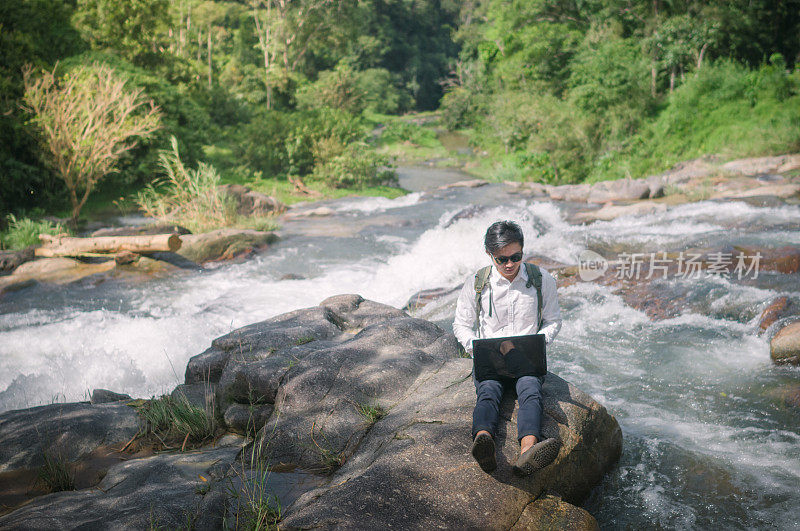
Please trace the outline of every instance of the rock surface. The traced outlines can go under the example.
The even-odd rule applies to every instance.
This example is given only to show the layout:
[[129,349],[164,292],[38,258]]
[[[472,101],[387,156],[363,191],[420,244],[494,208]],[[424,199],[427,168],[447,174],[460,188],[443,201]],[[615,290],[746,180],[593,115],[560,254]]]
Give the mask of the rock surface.
[[800,365],[800,322],[794,322],[780,329],[772,338],[770,342],[770,354],[773,361],[780,364],[789,364]]
[[250,254],[266,247],[279,239],[274,232],[267,232],[245,229],[235,229],[225,228],[206,233],[181,236],[182,246],[176,253],[194,262],[199,263],[230,259]]
[[[302,469],[331,475],[312,482],[283,507],[280,528],[512,528],[566,524],[592,530],[592,518],[576,507],[620,455],[623,436],[615,419],[598,403],[557,376],[549,373],[544,386],[543,435],[559,437],[563,444],[555,462],[530,478],[515,477],[511,467],[518,454],[515,399],[509,394],[503,400],[498,438],[498,469],[490,475],[482,472],[469,455],[471,417],[476,397],[471,376],[471,360],[459,358],[454,335],[427,321],[410,317],[400,310],[350,294],[328,298],[317,307],[298,310],[243,328],[213,341],[211,348],[189,361],[185,382],[172,393],[208,407],[212,393],[222,420],[233,431],[253,433],[255,424],[263,425],[250,449],[241,450],[242,439],[227,435],[209,447],[189,452],[140,456],[112,464],[97,488],[43,495],[0,518],[0,527],[28,529],[186,527],[217,530],[223,526],[223,517],[235,518],[232,492],[240,491],[240,500],[252,492],[252,472],[243,472],[249,454],[259,453],[276,470]],[[121,444],[135,434],[139,424],[135,410],[125,404],[61,404],[0,415],[0,462],[5,469],[38,467],[43,448],[37,428],[63,436],[58,442],[71,449],[65,458],[73,461],[102,445]]]
[[565,502],[556,496],[546,495],[529,504],[525,509],[516,524],[512,527],[512,531],[522,531],[531,529],[554,530],[587,531],[599,531],[599,526],[596,520],[585,510]]
[[235,184],[226,184],[218,187],[219,190],[227,194],[235,200],[237,204],[237,213],[246,216],[263,216],[282,213],[286,210],[286,205],[275,198],[241,185]]
[[68,403],[41,406],[23,410],[10,411],[0,415],[0,472],[37,467],[43,465],[45,453],[72,461],[87,455],[100,446],[127,442],[139,431],[139,418],[134,408],[122,403],[115,403],[94,405],[87,403]]

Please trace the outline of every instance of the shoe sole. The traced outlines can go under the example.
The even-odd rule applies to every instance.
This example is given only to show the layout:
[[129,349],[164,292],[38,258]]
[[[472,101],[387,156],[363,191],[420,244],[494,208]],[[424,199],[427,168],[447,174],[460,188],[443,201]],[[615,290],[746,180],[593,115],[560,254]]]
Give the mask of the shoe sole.
[[495,455],[495,447],[493,439],[489,435],[483,434],[475,438],[472,446],[471,453],[473,457],[477,462],[483,471],[488,473],[494,471],[497,467]]
[[558,455],[561,446],[559,440],[554,438],[550,438],[536,444],[520,456],[514,468],[514,472],[523,476],[532,474],[544,468],[553,462]]

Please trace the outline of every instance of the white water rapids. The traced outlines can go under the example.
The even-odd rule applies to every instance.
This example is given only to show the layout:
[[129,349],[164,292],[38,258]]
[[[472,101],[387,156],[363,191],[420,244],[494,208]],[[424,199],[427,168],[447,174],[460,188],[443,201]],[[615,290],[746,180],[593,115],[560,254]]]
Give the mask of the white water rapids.
[[[33,287],[0,298],[0,412],[55,401],[85,400],[94,388],[106,388],[140,397],[164,394],[181,382],[188,359],[209,347],[211,340],[234,329],[294,309],[315,305],[328,296],[350,292],[401,308],[418,290],[457,286],[488,261],[481,244],[486,226],[500,218],[519,221],[526,235],[525,251],[572,265],[586,248],[601,253],[672,251],[705,246],[740,245],[774,247],[800,244],[800,206],[756,207],[743,202],[704,202],[674,207],[663,213],[574,226],[566,221],[569,205],[517,197],[498,184],[485,187],[412,194],[397,199],[357,198],[329,202],[333,217],[284,222],[281,242],[253,260],[137,285],[80,283],[66,288]],[[768,302],[778,295],[800,298],[799,276],[762,273],[759,282],[733,283],[724,278],[667,281],[666,291],[686,298],[686,309],[680,316],[656,322],[626,304],[608,288],[588,281],[558,291],[565,324],[548,354],[550,370],[588,392],[618,418],[624,433],[623,458],[585,505],[605,528],[800,528],[800,414],[774,397],[774,390],[800,379],[800,368],[772,365],[767,340],[756,334],[756,320]],[[416,315],[450,327],[456,294],[424,306]],[[436,170],[406,170],[406,186],[419,186],[420,174],[436,181]],[[474,204],[472,217],[452,218]],[[449,171],[445,179],[466,178]]]

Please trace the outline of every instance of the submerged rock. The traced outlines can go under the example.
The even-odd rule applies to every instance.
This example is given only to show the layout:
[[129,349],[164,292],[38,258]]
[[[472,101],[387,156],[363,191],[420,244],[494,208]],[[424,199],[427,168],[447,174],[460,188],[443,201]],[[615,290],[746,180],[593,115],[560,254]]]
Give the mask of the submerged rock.
[[800,322],[794,322],[782,328],[773,336],[770,342],[770,354],[773,361],[779,364],[787,364],[800,365]]

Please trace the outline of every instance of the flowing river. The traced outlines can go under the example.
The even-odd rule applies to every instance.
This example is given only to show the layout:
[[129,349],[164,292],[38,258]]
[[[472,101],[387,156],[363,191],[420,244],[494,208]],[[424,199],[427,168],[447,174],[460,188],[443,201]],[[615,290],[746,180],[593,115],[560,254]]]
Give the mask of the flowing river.
[[[702,202],[673,207],[665,212],[579,226],[566,221],[577,205],[522,198],[502,185],[436,190],[440,184],[470,178],[455,171],[401,167],[401,185],[415,192],[397,199],[353,198],[326,202],[333,216],[283,221],[281,241],[254,259],[136,285],[85,281],[68,287],[33,287],[0,298],[0,412],[51,402],[85,400],[94,388],[106,388],[140,397],[165,393],[181,382],[188,358],[205,350],[213,339],[238,327],[298,308],[311,306],[334,294],[358,293],[369,299],[401,307],[419,290],[456,287],[488,261],[482,249],[482,235],[489,224],[501,218],[519,221],[526,235],[525,251],[572,265],[587,248],[599,253],[678,251],[692,247],[735,245],[774,247],[800,244],[800,206],[755,207],[743,202]],[[589,393],[617,417],[625,434],[622,459],[584,505],[604,528],[800,528],[800,413],[775,397],[775,390],[800,378],[800,368],[772,365],[767,340],[756,333],[759,314],[776,295],[800,298],[797,276],[762,273],[756,282],[737,283],[723,277],[666,281],[664,291],[687,300],[686,309],[677,317],[655,322],[597,282],[581,282],[559,290],[564,326],[549,352],[549,369]],[[457,293],[451,293],[411,313],[450,328]]]

